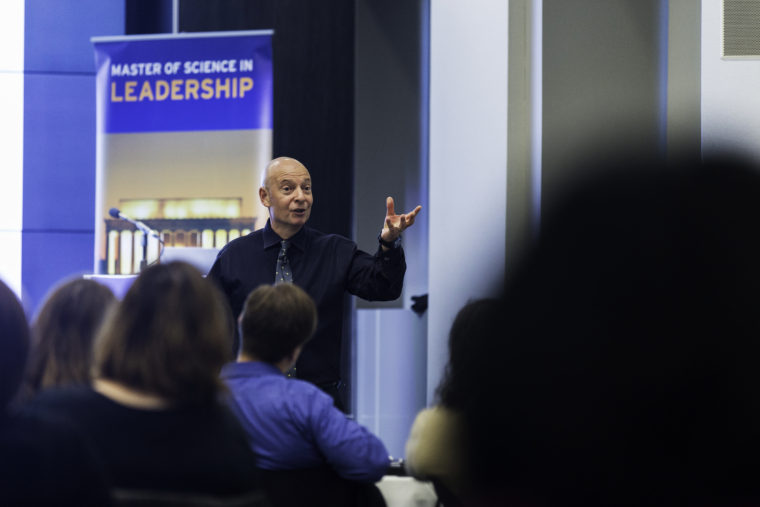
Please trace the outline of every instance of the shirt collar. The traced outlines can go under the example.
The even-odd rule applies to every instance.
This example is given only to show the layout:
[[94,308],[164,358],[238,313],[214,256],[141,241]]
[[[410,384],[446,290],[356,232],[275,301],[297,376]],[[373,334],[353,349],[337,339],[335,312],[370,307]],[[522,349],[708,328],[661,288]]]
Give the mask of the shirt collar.
[[221,378],[228,378],[240,376],[245,376],[284,375],[277,367],[271,364],[260,361],[246,361],[244,362],[233,362],[225,364],[222,369],[220,374]]
[[[270,220],[268,218],[263,231],[264,248],[267,249],[275,245],[279,247],[282,240],[271,227]],[[306,226],[303,226],[296,234],[289,239],[289,244],[297,247],[301,251],[305,251],[307,236]]]

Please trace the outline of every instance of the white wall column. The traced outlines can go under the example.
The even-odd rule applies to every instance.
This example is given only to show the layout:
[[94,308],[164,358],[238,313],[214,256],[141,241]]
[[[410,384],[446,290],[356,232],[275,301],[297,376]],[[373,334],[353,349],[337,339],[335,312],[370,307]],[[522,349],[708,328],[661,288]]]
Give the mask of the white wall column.
[[760,57],[750,57],[724,59],[721,54],[722,42],[722,0],[701,0],[701,106],[702,150],[707,151],[717,148],[733,148],[760,159],[760,96],[756,85],[760,79]]
[[437,0],[431,3],[430,87],[429,198],[429,273],[428,360],[427,389],[430,402],[448,358],[447,341],[448,332],[456,312],[469,300],[490,295],[500,286],[505,261],[507,162],[507,124],[508,2],[501,0],[475,0],[468,2],[453,0]]
[[24,0],[7,0],[0,4],[0,45],[3,49],[0,53],[0,108],[4,112],[0,118],[0,152],[2,156],[0,172],[0,251],[0,278],[21,298],[21,240],[23,201],[23,163],[24,61]]

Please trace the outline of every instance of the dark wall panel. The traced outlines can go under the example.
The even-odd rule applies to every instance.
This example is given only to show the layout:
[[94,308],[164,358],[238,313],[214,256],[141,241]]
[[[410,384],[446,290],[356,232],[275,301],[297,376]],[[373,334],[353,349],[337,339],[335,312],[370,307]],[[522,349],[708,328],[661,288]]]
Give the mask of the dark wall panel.
[[304,0],[252,1],[219,1],[183,0],[180,5],[180,32],[207,31],[273,29],[274,85],[274,111],[273,153],[274,157],[286,155],[299,159],[311,172],[314,185],[315,202],[309,225],[324,231],[351,236],[353,209],[354,55],[354,0],[338,0],[327,2]]
[[314,2],[307,0],[281,0],[278,4],[274,43],[275,93],[274,116],[274,156],[291,155],[303,161],[311,171],[315,187],[315,206],[312,215],[313,225],[323,230],[350,236],[352,219],[354,104],[354,5],[352,0],[325,2]]
[[144,34],[166,33],[172,32],[173,0],[125,0],[125,34],[129,35]]
[[273,28],[275,16],[275,0],[180,0],[179,20],[180,30],[185,32],[269,29]]
[[543,72],[542,209],[548,209],[562,192],[570,179],[578,177],[575,166],[585,157],[607,150],[629,150],[633,153],[656,154],[661,153],[663,128],[660,95],[665,77],[660,71],[663,52],[668,50],[660,45],[660,0],[610,0],[602,2],[589,2],[585,0],[544,0],[543,5]]

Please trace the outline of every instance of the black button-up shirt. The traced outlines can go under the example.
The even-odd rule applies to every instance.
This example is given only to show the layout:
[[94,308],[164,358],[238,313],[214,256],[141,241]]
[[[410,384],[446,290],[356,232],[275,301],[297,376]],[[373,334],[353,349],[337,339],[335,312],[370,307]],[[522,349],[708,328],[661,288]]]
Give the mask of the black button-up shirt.
[[[305,346],[296,365],[298,377],[319,384],[340,380],[340,364],[346,294],[350,293],[368,300],[393,300],[401,295],[406,265],[403,251],[400,247],[383,252],[381,248],[373,255],[359,250],[354,242],[342,236],[322,233],[308,227],[304,227],[289,240],[288,259],[292,270],[294,283],[304,289],[315,301],[318,312],[318,325],[314,337]],[[240,313],[248,294],[261,284],[273,284],[281,239],[272,229],[268,220],[264,228],[232,241],[221,250],[208,276],[215,281],[226,295],[235,319]]]

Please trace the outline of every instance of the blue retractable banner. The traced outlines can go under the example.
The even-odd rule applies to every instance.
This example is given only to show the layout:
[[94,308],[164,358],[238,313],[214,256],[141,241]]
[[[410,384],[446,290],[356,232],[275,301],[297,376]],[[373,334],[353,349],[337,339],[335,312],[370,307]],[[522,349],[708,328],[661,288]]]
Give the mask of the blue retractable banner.
[[144,40],[94,40],[97,74],[97,100],[103,115],[102,131],[108,133],[121,133],[158,131],[230,130],[272,128],[272,62],[270,34],[244,36],[186,37],[161,38]]
[[[175,259],[197,260],[200,270],[208,269],[208,260],[227,243],[265,225],[268,214],[257,196],[261,177],[272,155],[272,30],[262,31],[226,32],[93,38],[96,68],[96,132],[95,273],[105,275],[133,275],[151,263]],[[134,221],[141,222],[148,227],[135,227]]]

